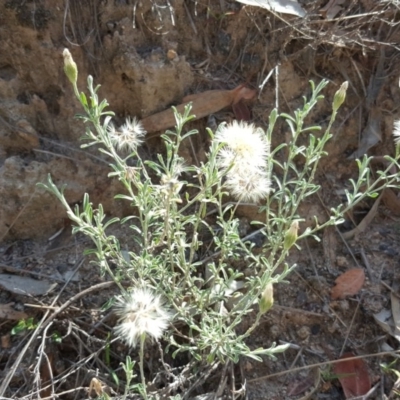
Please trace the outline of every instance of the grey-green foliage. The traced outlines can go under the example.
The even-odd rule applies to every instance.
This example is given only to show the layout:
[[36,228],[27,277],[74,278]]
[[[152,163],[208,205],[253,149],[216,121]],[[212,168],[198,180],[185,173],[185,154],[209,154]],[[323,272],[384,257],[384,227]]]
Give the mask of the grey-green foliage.
[[[218,155],[222,145],[211,139],[207,161],[198,166],[186,165],[179,153],[182,142],[198,132],[194,131],[184,132],[184,126],[190,119],[190,105],[186,106],[184,114],[180,116],[175,110],[176,128],[162,135],[165,145],[165,154],[159,155],[156,161],[144,161],[136,149],[124,156],[118,153],[109,138],[108,131],[112,113],[106,110],[107,100],[100,102],[90,76],[88,80],[89,100],[75,88],[75,92],[86,113],[79,116],[86,125],[85,147],[96,145],[110,159],[112,171],[109,175],[120,180],[126,193],[116,196],[132,204],[132,215],[121,220],[106,217],[101,206],[95,209],[85,194],[82,208],[77,206],[72,210],[65,199],[62,189],[58,189],[49,177],[45,188],[56,195],[66,208],[69,217],[74,223],[73,233],[82,232],[93,240],[94,248],[89,251],[94,257],[95,264],[117,282],[121,291],[125,290],[120,282],[127,279],[135,286],[146,286],[163,295],[175,315],[172,329],[165,335],[168,349],[175,355],[180,352],[188,352],[194,359],[209,362],[238,361],[240,356],[248,356],[258,360],[264,355],[272,357],[287,347],[273,345],[267,349],[251,349],[246,340],[259,322],[261,315],[258,304],[266,287],[282,281],[294,267],[285,263],[289,250],[284,244],[285,236],[294,221],[302,222],[297,210],[301,203],[320,189],[314,180],[319,160],[327,155],[324,149],[331,136],[331,129],[338,109],[333,112],[327,128],[323,132],[320,126],[305,126],[305,118],[322,97],[321,93],[328,81],[322,81],[316,88],[311,81],[311,96],[293,116],[272,110],[265,136],[270,144],[276,121],[280,118],[286,119],[291,135],[291,142],[282,144],[272,150],[266,166],[273,182],[273,190],[260,208],[265,220],[256,224],[259,231],[265,238],[262,251],[255,253],[251,241],[240,238],[238,219],[235,214],[235,202],[224,203],[227,194],[223,184],[226,172],[218,168]],[[347,192],[347,202],[332,210],[332,216],[328,221],[299,233],[297,242],[327,226],[341,223],[346,212],[367,196],[374,196],[385,187],[398,184],[398,172],[391,172],[393,164],[398,168],[399,149],[396,149],[396,158],[386,157],[389,166],[373,180],[370,169],[371,158],[366,157],[358,162],[359,178],[352,182],[353,190]],[[128,256],[121,251],[119,239],[107,233],[107,226],[120,223],[130,225],[133,250]],[[200,232],[205,230],[212,234],[214,256],[197,259],[203,246]],[[256,316],[248,329],[238,328],[242,321],[250,313]],[[216,223],[210,227],[205,216],[212,211]],[[234,269],[232,261],[241,259],[245,268]],[[111,264],[119,266],[116,270],[111,268]],[[281,162],[283,151],[287,157]],[[307,144],[298,144],[306,138]],[[281,266],[280,273],[275,272]]]

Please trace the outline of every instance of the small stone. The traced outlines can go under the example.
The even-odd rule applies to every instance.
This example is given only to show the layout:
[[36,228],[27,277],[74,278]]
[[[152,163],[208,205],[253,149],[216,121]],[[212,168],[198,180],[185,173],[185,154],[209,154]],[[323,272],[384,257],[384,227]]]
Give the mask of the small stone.
[[246,361],[244,366],[244,370],[247,371],[247,372],[252,370],[253,369],[253,365],[248,361]]
[[75,265],[76,261],[76,260],[75,256],[71,255],[68,258],[67,263],[70,265]]
[[302,326],[297,332],[298,337],[302,340],[308,340],[311,334],[311,329],[307,326]]
[[170,61],[174,60],[178,58],[178,55],[175,50],[171,49],[170,48],[167,52],[167,57]]
[[270,332],[269,330],[270,334],[270,335],[272,339],[276,339],[280,334],[280,330],[278,326],[279,325],[273,325],[272,327],[271,325]]
[[348,262],[346,258],[342,256],[338,256],[337,258],[336,256],[336,262],[337,266],[341,268],[345,268],[348,267]]

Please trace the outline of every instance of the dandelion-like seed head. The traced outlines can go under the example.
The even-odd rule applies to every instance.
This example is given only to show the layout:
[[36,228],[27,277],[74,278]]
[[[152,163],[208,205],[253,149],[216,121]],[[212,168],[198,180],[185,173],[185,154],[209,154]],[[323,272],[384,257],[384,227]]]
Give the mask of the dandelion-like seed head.
[[134,182],[140,174],[140,172],[139,168],[135,167],[127,166],[125,168],[125,179],[127,179],[129,181]]
[[267,170],[267,159],[270,153],[270,147],[263,130],[245,122],[239,122],[235,121],[230,124],[226,125],[219,129],[215,136],[216,141],[225,145],[219,151],[217,159],[219,168],[226,171],[226,177],[225,186],[228,190],[237,200],[258,202],[269,194],[271,184]]
[[256,171],[253,167],[244,168],[240,170],[234,167],[228,172],[225,183],[225,186],[231,195],[238,200],[247,202],[247,201],[256,203],[267,197],[270,191],[271,183],[266,173],[258,166]]
[[[176,201],[180,203],[182,202],[179,196],[179,192],[180,192],[184,184],[179,178],[182,173],[185,169],[183,160],[178,160],[173,167],[171,171],[166,173],[162,175],[160,180],[161,186],[161,192],[165,194],[169,199]],[[171,196],[175,197],[175,199],[171,199]]]
[[394,123],[394,128],[393,133],[395,145],[400,145],[400,120],[396,120]]
[[116,334],[131,347],[135,347],[138,341],[143,334],[156,340],[160,339],[167,328],[169,323],[172,318],[172,314],[166,308],[160,296],[147,289],[137,288],[125,296],[121,296],[117,297],[117,301],[115,307],[115,312],[119,317],[118,324],[114,329]]
[[117,150],[122,151],[135,151],[142,142],[143,138],[146,133],[140,121],[135,118],[127,118],[125,124],[117,129],[112,123],[109,124],[107,130],[111,141]]
[[166,193],[174,194],[178,194],[181,189],[183,185],[183,183],[179,181],[177,177],[176,176],[162,175],[161,179],[161,183],[163,187],[162,190]]
[[183,186],[183,182],[179,181],[178,176],[176,175],[164,174],[166,175],[162,175],[161,180],[161,191],[165,197],[169,201],[173,201],[178,203],[182,203],[182,201],[179,195],[179,193],[181,190]]
[[[233,122],[219,129],[215,136],[215,140],[221,143],[225,143],[228,148],[231,155],[240,160],[251,160],[251,165],[257,165],[264,166],[269,153],[269,144],[265,138],[263,130],[255,127],[254,124],[249,124],[243,121],[233,121]],[[220,157],[225,156],[220,153]]]

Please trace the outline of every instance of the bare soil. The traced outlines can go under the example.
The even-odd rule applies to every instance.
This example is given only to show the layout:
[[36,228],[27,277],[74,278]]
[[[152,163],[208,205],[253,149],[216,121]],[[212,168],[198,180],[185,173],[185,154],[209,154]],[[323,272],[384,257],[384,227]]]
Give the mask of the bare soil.
[[[391,134],[400,103],[399,74],[399,10],[395,3],[354,0],[340,5],[337,15],[330,21],[322,11],[328,0],[299,1],[309,13],[306,19],[270,12],[259,7],[245,7],[236,1],[154,0],[138,1],[2,0],[0,10],[0,273],[28,277],[58,284],[47,295],[19,295],[6,289],[0,280],[0,306],[10,305],[13,312],[0,318],[0,398],[45,398],[84,399],[97,394],[88,388],[95,377],[115,399],[124,391],[113,382],[110,369],[122,377],[120,365],[129,350],[117,341],[103,350],[115,321],[114,314],[101,308],[117,291],[82,254],[92,244],[82,235],[73,236],[64,210],[54,197],[36,187],[50,172],[56,185],[67,184],[66,193],[69,204],[80,204],[84,193],[89,193],[92,203],[103,205],[108,216],[125,216],[130,212],[127,204],[113,198],[121,189],[118,183],[107,177],[108,162],[93,150],[81,150],[79,139],[85,128],[73,116],[80,111],[62,67],[62,50],[68,46],[79,68],[79,85],[82,90],[90,73],[101,87],[98,96],[107,99],[119,123],[127,116],[146,117],[181,102],[185,95],[212,89],[232,89],[243,83],[258,90],[257,99],[248,104],[255,124],[266,128],[270,111],[278,104],[281,112],[291,113],[303,104],[302,96],[310,94],[309,79],[318,82],[323,78],[330,80],[323,99],[309,117],[309,122],[327,127],[333,95],[343,81],[350,81],[346,103],[340,110],[327,151],[316,177],[321,192],[302,206],[300,213],[306,221],[300,228],[328,218],[328,208],[344,201],[344,190],[349,187],[349,179],[358,176],[354,157],[393,155],[395,151]],[[179,393],[189,398],[209,394],[200,398],[298,399],[345,399],[344,393],[329,364],[345,352],[364,356],[374,389],[369,399],[394,398],[394,377],[379,366],[394,360],[399,343],[376,323],[373,315],[391,306],[391,293],[398,294],[400,238],[398,191],[395,187],[380,203],[376,213],[348,240],[342,234],[355,228],[367,216],[376,200],[372,199],[355,209],[342,226],[321,232],[320,243],[310,239],[301,243],[301,250],[292,251],[289,262],[299,265],[292,275],[275,289],[275,304],[251,337],[250,347],[269,347],[273,342],[292,344],[275,362],[265,357],[262,363],[243,358],[238,365],[221,366],[215,371],[190,371],[201,379],[193,389],[182,386],[166,394],[168,383],[156,344],[147,348],[145,371],[160,397]],[[337,276],[354,266],[365,269],[367,279],[360,294],[332,302],[330,292]],[[48,326],[37,338],[30,330],[11,337],[10,333],[20,318],[9,317],[18,311]],[[188,162],[203,159],[207,146],[206,136],[201,134],[183,151]],[[193,123],[201,131],[213,122],[234,119],[231,108]],[[258,217],[253,206],[238,209],[246,235],[251,230],[249,222]],[[142,151],[150,159],[163,149],[156,135],[147,141]],[[286,124],[276,124],[273,147],[289,138]],[[181,373],[188,360],[165,355],[164,362]],[[122,228],[115,233],[127,247],[129,234]],[[313,368],[295,369],[323,362],[317,379]],[[48,379],[55,382],[51,389],[39,390]],[[279,65],[279,72],[263,83],[269,72]],[[53,334],[63,337],[60,344],[51,339]],[[299,382],[299,390],[293,390],[294,382]]]

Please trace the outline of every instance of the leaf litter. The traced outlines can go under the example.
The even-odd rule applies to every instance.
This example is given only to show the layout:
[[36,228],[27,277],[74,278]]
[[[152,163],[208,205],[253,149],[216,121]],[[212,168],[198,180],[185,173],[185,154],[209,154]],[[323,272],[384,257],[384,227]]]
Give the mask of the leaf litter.
[[362,396],[369,392],[371,385],[368,369],[366,364],[362,358],[352,358],[356,356],[352,353],[345,353],[340,358],[341,362],[335,363],[332,371],[337,375],[343,389],[346,399],[358,396]]
[[333,300],[342,299],[357,294],[363,286],[365,281],[365,274],[363,269],[359,268],[355,268],[349,270],[341,275],[335,280],[336,286],[332,289],[331,293],[331,297]]

